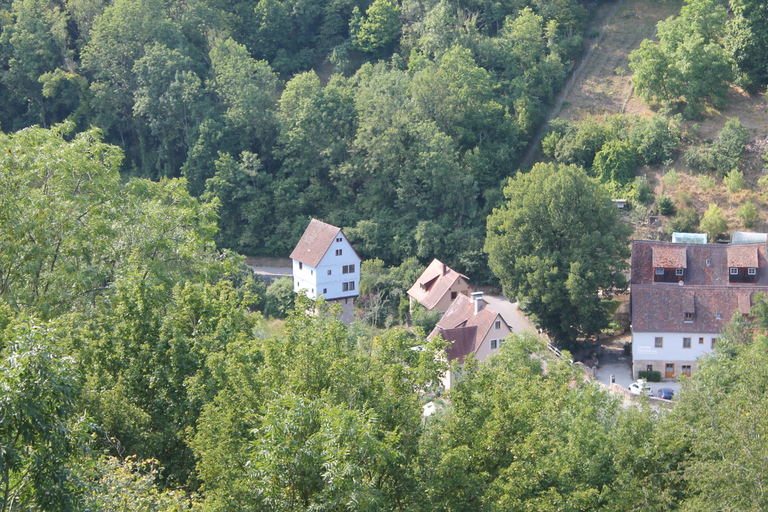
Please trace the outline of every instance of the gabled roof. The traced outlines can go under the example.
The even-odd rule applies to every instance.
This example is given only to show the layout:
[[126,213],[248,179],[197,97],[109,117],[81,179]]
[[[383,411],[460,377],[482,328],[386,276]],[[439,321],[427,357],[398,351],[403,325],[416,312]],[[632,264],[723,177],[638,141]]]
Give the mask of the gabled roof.
[[289,257],[311,267],[316,267],[320,262],[331,246],[338,234],[343,232],[341,229],[313,218],[298,243]]
[[[462,336],[467,336],[471,329],[474,329],[471,351],[464,353],[461,357],[478,350],[483,340],[494,324],[497,318],[506,324],[506,322],[498,312],[492,309],[486,304],[475,314],[475,300],[459,293],[451,306],[439,321],[428,337],[429,340],[439,333],[448,341],[448,336],[461,340],[461,345],[455,349],[455,353],[464,352],[467,341]],[[448,355],[450,361],[452,352],[449,348]]]
[[411,297],[416,300],[429,310],[433,309],[458,278],[463,278],[468,281],[467,277],[455,271],[438,260],[434,259],[427,268],[408,291],[407,294]]
[[758,268],[758,250],[756,245],[739,245],[737,246],[729,246],[727,249],[727,263],[728,267],[754,268]]
[[686,250],[684,246],[666,245],[664,246],[653,247],[652,252],[653,268],[686,268],[687,263]]
[[473,352],[477,330],[475,325],[470,327],[462,327],[454,329],[443,330],[439,331],[443,339],[451,343],[446,350],[447,359],[450,361],[457,359],[463,363],[466,356]]

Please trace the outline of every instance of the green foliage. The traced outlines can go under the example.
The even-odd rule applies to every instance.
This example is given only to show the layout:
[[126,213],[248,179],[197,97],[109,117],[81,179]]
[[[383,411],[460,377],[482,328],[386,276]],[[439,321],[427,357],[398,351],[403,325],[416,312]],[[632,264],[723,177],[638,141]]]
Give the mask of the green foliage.
[[289,276],[284,276],[271,283],[267,288],[264,303],[264,314],[273,318],[286,318],[293,309],[296,295],[293,279]]
[[657,209],[659,214],[664,215],[669,215],[674,214],[676,209],[673,201],[671,197],[667,195],[661,195],[657,200]]
[[727,189],[729,193],[734,193],[739,191],[743,189],[746,185],[742,172],[736,169],[732,169],[727,175],[723,177],[723,182]]
[[413,325],[422,329],[422,332],[429,334],[432,331],[439,320],[442,314],[436,309],[429,311],[425,307],[418,303],[413,303],[411,314]]
[[689,207],[681,209],[673,218],[668,220],[665,226],[665,232],[670,235],[675,232],[695,233],[698,229],[699,223],[699,217],[695,209]]
[[737,209],[736,214],[743,221],[745,228],[751,228],[758,217],[758,213],[756,207],[751,201],[747,201]]
[[680,16],[661,21],[657,25],[658,44],[645,39],[639,48],[629,55],[630,67],[634,73],[632,81],[638,94],[647,101],[669,102],[674,101],[684,102],[683,114],[689,119],[703,115],[707,103],[717,107],[724,105],[729,84],[733,79],[733,58],[723,46],[722,38],[725,33],[726,12],[724,8],[713,0],[689,0],[681,11]]
[[637,176],[634,181],[634,188],[636,195],[637,199],[641,204],[646,205],[650,204],[653,200],[653,193],[649,183],[646,176]]
[[638,378],[647,380],[649,382],[661,382],[661,371],[638,371]]
[[679,116],[668,118],[658,114],[638,120],[631,129],[629,136],[646,165],[657,165],[666,161],[672,159],[679,146],[683,125]]
[[709,190],[713,188],[716,184],[715,178],[711,176],[707,175],[703,175],[698,177],[697,181],[699,186],[703,190]]
[[700,230],[708,234],[709,241],[714,242],[718,236],[724,234],[728,229],[727,221],[722,214],[722,210],[714,204],[710,204],[707,210],[704,214],[700,222]]
[[593,173],[604,182],[610,181],[622,185],[630,184],[635,178],[635,172],[638,161],[638,155],[634,147],[629,142],[625,141],[613,140],[604,144],[601,149],[595,156],[593,164]]
[[744,149],[750,138],[748,131],[737,119],[729,119],[725,124],[714,143],[710,147],[702,146],[694,146],[685,152],[686,164],[699,171],[708,172],[716,171],[720,176],[724,176],[739,165]]
[[662,181],[665,186],[669,188],[673,188],[679,184],[680,180],[680,175],[675,169],[671,169],[662,177]]
[[[363,261],[361,265],[360,283],[359,287],[360,295],[357,306],[365,322],[379,327],[394,325],[396,319],[403,324],[408,324],[407,311],[401,311],[403,302],[408,307],[407,290],[414,284],[425,268],[413,257],[407,259],[398,267],[387,268],[382,260],[376,259]],[[424,331],[428,333],[432,329]]]
[[389,0],[374,0],[366,12],[365,17],[360,17],[359,10],[353,17],[350,23],[350,34],[362,51],[372,52],[385,48],[398,39],[400,32],[400,8]]
[[598,332],[607,325],[608,319],[597,295],[598,290],[610,294],[626,287],[626,282],[622,274],[628,250],[626,239],[628,228],[620,221],[617,210],[601,185],[590,178],[578,167],[552,164],[537,164],[532,171],[511,180],[505,189],[506,202],[489,217],[486,247],[491,267],[501,282],[507,295],[517,297],[526,312],[533,314],[540,325],[551,332],[558,342],[572,342],[580,335]]

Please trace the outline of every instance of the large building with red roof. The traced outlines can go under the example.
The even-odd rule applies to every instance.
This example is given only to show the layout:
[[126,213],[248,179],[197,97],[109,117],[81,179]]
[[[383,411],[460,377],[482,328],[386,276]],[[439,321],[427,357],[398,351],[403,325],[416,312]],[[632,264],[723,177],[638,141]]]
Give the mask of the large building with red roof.
[[689,375],[696,370],[698,359],[711,351],[726,324],[736,315],[748,315],[757,292],[768,293],[768,259],[766,244],[747,243],[734,245],[674,243],[635,240],[632,247],[632,268],[630,298],[632,330],[633,371],[635,378],[640,370],[658,370],[665,380],[675,379],[681,375]]

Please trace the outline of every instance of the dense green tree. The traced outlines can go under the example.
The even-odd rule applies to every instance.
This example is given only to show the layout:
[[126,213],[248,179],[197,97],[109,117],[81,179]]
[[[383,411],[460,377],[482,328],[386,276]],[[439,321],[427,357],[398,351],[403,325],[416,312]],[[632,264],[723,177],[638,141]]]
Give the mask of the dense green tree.
[[638,156],[637,152],[630,142],[626,141],[613,140],[605,143],[601,149],[595,156],[593,163],[593,173],[604,182],[613,182],[620,185],[626,185],[633,181],[635,177],[635,172],[638,162]]
[[729,5],[735,17],[727,22],[727,30],[725,42],[726,48],[732,53],[740,72],[739,83],[747,90],[752,93],[768,82],[768,60],[763,50],[768,44],[768,12],[765,4],[751,0],[730,0]]
[[671,17],[658,23],[657,28],[658,45],[646,39],[638,49],[629,54],[630,67],[634,73],[632,81],[638,94],[647,101],[682,101],[685,105],[683,112],[688,118],[700,116],[704,111],[706,102],[716,107],[724,105],[729,84],[733,79],[733,59],[723,46],[722,39],[725,33],[725,9],[712,0],[688,0],[678,17]]
[[628,227],[622,223],[604,188],[578,167],[552,164],[538,164],[529,172],[510,180],[504,191],[506,202],[489,217],[485,249],[488,253],[490,266],[501,282],[508,297],[518,298],[523,309],[534,316],[538,324],[551,332],[557,343],[572,344],[580,336],[596,333],[607,324],[607,317],[598,294],[610,295],[625,288],[627,284],[622,272],[626,268]]
[[703,215],[700,222],[700,230],[708,234],[709,240],[713,242],[717,239],[717,237],[725,233],[728,228],[727,222],[722,213],[722,211],[716,204],[710,204],[707,210]]
[[350,25],[350,34],[361,50],[368,52],[375,52],[385,48],[397,40],[400,34],[400,8],[389,0],[374,0],[366,11],[365,16],[361,16],[359,10],[354,12]]

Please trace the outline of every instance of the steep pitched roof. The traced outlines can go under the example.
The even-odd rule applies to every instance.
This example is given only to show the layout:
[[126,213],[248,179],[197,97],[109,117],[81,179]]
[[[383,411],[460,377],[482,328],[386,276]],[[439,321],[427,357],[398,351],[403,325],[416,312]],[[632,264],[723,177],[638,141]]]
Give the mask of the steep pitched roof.
[[754,268],[758,268],[758,250],[756,245],[740,245],[738,246],[729,246],[727,249],[727,263],[728,267],[740,267],[744,268],[749,267]]
[[458,278],[463,278],[468,281],[467,277],[455,271],[438,260],[434,259],[427,268],[408,291],[407,294],[420,303],[429,310],[433,309]]
[[298,243],[289,257],[312,267],[316,267],[320,262],[334,241],[341,229],[313,218]]
[[[451,306],[439,321],[428,337],[430,339],[440,333],[444,339],[448,340],[447,336],[454,336],[461,340],[462,346],[455,349],[456,353],[465,351],[464,344],[468,342],[461,336],[466,336],[470,329],[474,329],[474,333],[471,350],[462,355],[462,357],[471,352],[476,352],[497,318],[506,323],[501,315],[486,304],[476,313],[474,299],[459,294]],[[448,354],[451,360],[451,349]]]
[[652,252],[653,268],[686,268],[687,260],[685,247],[672,244],[674,245],[668,245],[653,247]]
[[457,359],[462,363],[467,356],[473,352],[477,330],[476,326],[470,327],[462,327],[454,329],[448,329],[439,331],[443,339],[451,343],[446,350],[447,359],[450,361]]

